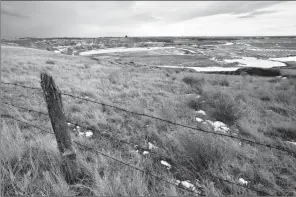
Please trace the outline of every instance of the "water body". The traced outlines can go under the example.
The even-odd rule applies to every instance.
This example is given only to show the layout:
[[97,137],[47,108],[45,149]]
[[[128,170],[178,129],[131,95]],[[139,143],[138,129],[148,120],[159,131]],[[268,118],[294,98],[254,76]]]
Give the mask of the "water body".
[[239,66],[244,67],[252,67],[267,68],[278,67],[287,66],[284,63],[270,60],[264,60],[258,59],[254,57],[243,57],[240,59],[225,59],[224,61],[228,63],[232,63],[236,62],[240,63]]
[[222,44],[226,46],[233,45],[235,43],[230,42],[226,42],[228,43]]
[[121,47],[117,47],[119,48],[111,48],[101,49],[93,50],[82,52],[78,55],[85,56],[86,56],[98,54],[114,53],[118,52],[120,53],[127,52],[133,52],[148,51],[164,49],[172,49],[176,47],[145,47],[147,48],[141,47],[127,48]]
[[241,67],[190,67],[174,66],[162,66],[160,67],[175,68],[183,68],[192,69],[198,72],[213,72],[228,71],[234,71],[240,68]]
[[284,62],[295,61],[296,63],[296,56],[291,56],[289,57],[275,58],[270,58],[270,60],[279,61]]

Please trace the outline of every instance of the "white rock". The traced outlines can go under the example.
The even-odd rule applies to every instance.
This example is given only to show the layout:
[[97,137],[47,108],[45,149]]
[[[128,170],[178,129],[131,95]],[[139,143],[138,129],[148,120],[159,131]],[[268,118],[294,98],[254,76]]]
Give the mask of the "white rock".
[[239,178],[239,183],[243,185],[247,185],[248,183],[248,181],[246,181],[242,178]]
[[85,132],[86,137],[91,137],[93,134],[93,132],[89,130]]
[[163,160],[161,160],[161,164],[166,166],[168,168],[166,169],[171,169],[171,165],[167,162]]
[[196,121],[198,122],[202,122],[203,120],[203,119],[196,117]]
[[206,115],[205,111],[201,110],[195,112],[198,114],[200,114],[205,116]]
[[148,148],[149,150],[158,148],[158,147],[149,142],[148,143]]
[[284,80],[288,78],[286,77],[281,78]]
[[83,132],[78,132],[78,135],[81,136],[85,135],[85,133]]
[[202,96],[198,95],[197,94],[196,99],[198,99]]
[[275,78],[282,78],[282,76],[278,76]]
[[70,126],[72,124],[68,122],[67,125]]
[[143,151],[143,155],[146,155],[150,153],[147,151]]

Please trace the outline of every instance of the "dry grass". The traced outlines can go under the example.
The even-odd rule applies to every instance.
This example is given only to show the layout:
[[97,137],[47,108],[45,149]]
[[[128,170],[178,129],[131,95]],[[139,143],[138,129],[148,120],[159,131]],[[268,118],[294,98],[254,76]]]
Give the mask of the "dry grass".
[[[47,71],[52,75],[61,90],[75,95],[108,103],[137,112],[149,114],[187,125],[198,125],[194,119],[194,110],[204,109],[209,120],[219,120],[228,124],[233,132],[240,136],[271,143],[275,143],[287,146],[283,140],[295,140],[294,136],[295,132],[293,123],[296,118],[296,110],[295,81],[289,79],[277,82],[262,78],[234,76],[224,77],[217,75],[192,74],[184,72],[175,73],[142,66],[112,63],[102,58],[99,63],[84,57],[72,57],[39,50],[10,47],[1,49],[2,81],[40,87],[40,71]],[[170,172],[151,156],[141,157],[128,146],[102,138],[95,134],[92,140],[75,139],[88,146],[157,175],[170,180],[174,177],[183,180],[193,180],[197,178],[202,182],[208,195],[256,195],[256,193],[215,180],[209,175],[215,175],[237,183],[240,177],[248,180],[251,186],[274,195],[295,195],[295,158],[267,148],[258,147],[243,143],[241,147],[238,141],[199,133],[148,118],[129,114],[108,107],[77,100],[63,96],[64,108],[67,117],[78,123],[91,126],[121,139],[144,144],[150,141],[160,148],[156,150],[170,159],[178,168]],[[3,127],[1,134],[1,152],[2,174],[4,186],[1,192],[6,195],[190,195],[181,190],[101,156],[77,148],[78,160],[83,176],[75,185],[67,185],[60,171],[60,159],[55,142],[52,138],[44,133],[20,123],[6,119],[2,121]],[[40,93],[2,84],[2,99],[17,105],[41,111],[46,111],[46,106]],[[50,130],[51,126],[48,118],[3,105],[1,105],[2,112]],[[185,94],[190,93],[201,94],[200,100],[192,99],[190,106]],[[49,66],[46,62],[49,58],[56,63]]]

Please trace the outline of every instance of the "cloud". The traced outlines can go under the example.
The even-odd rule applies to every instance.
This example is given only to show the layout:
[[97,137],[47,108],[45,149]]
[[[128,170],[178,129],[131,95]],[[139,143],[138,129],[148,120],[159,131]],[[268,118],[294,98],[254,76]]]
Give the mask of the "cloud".
[[178,22],[195,19],[195,18],[199,18],[217,15],[226,14],[231,14],[235,15],[247,13],[254,12],[260,9],[266,8],[277,4],[284,3],[280,1],[233,1],[213,1],[203,2],[199,1],[195,2],[170,2],[144,2],[140,4],[139,9],[144,13],[149,14],[153,13],[156,16],[163,16],[163,21],[171,23]]
[[236,18],[254,18],[255,16],[269,14],[276,13],[280,11],[265,10],[263,11],[255,11],[249,14],[243,16],[239,16]]
[[[238,2],[228,1],[145,1],[67,1],[1,1],[2,10],[1,25],[1,32],[2,36],[30,37],[48,37],[79,36],[84,37],[111,36],[121,36],[126,34],[130,36],[175,36],[221,35],[249,35],[268,32],[268,25],[272,24],[279,29],[281,34],[286,34],[286,32],[296,32],[293,19],[296,17],[296,2],[283,2],[279,1],[275,2],[263,1],[242,1]],[[264,15],[255,20],[248,19],[259,15]],[[286,28],[278,28],[282,24],[287,24]],[[276,14],[271,14],[280,10],[283,10]],[[278,34],[275,30],[271,33]]]
[[22,14],[10,7],[3,5],[1,7],[1,14],[14,17],[21,18],[27,18],[30,16]]

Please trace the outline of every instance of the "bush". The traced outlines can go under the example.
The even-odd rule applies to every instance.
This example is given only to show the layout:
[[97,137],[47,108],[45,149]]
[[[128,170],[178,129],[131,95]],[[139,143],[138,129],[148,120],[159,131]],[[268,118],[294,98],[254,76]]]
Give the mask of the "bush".
[[229,83],[227,79],[225,78],[221,80],[210,81],[212,82],[209,82],[213,85],[217,85],[222,86],[229,87],[230,84]]
[[198,99],[197,99],[192,98],[188,100],[188,106],[193,109],[195,110],[199,110],[201,108],[201,104]]
[[183,80],[185,83],[189,85],[194,89],[199,90],[197,91],[202,92],[202,86],[205,82],[205,79],[203,78],[196,78],[189,76],[185,77],[184,76]]
[[236,102],[230,95],[222,93],[223,92],[206,92],[205,97],[206,95],[206,99],[205,105],[209,108],[208,110],[211,116],[212,117],[218,121],[221,121],[228,124],[233,124],[239,119],[240,119],[243,114],[243,111],[239,103]]
[[228,151],[224,148],[230,147],[225,145],[219,139],[212,136],[206,135],[198,135],[187,132],[180,132],[177,137],[178,143],[178,148],[181,152],[183,156],[183,163],[187,163],[187,167],[192,169],[193,168],[195,172],[200,172],[211,169],[215,166],[222,166],[224,159],[229,155],[225,153]]
[[46,64],[50,64],[54,65],[56,63],[54,61],[50,60],[46,61]]

